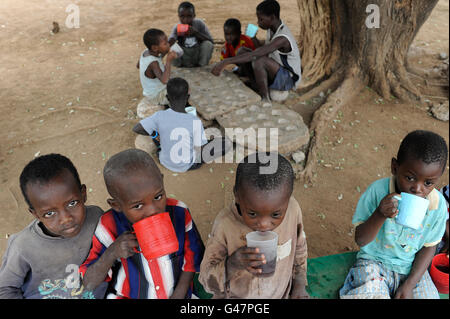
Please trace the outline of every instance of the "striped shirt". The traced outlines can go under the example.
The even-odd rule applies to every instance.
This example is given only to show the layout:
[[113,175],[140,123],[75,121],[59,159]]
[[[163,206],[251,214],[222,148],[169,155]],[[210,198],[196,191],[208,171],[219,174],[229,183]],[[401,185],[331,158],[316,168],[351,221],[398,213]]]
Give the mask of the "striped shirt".
[[[166,299],[171,296],[182,272],[198,272],[204,251],[204,246],[199,233],[187,207],[183,202],[168,197],[166,205],[166,210],[171,218],[179,244],[179,251],[147,261],[142,254],[135,254],[127,259],[121,258],[111,267],[105,280],[109,282],[109,286],[106,298],[113,299],[131,298],[136,299]],[[96,262],[105,251],[122,233],[133,230],[132,226],[123,213],[111,209],[103,214],[98,224],[93,237],[92,247],[88,257],[80,268],[80,272],[84,275],[88,266]],[[190,298],[192,293],[192,284],[186,296]]]

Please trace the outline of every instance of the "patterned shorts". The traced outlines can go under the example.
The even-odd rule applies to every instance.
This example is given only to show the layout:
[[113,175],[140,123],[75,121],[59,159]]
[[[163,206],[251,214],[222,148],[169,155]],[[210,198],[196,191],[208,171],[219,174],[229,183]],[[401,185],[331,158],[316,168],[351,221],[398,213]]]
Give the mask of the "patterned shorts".
[[[363,259],[358,259],[349,272],[342,288],[340,289],[339,294],[341,299],[389,299],[394,297],[397,289],[406,279],[408,275],[399,274],[384,267],[382,263],[376,261]],[[427,270],[413,290],[413,299],[440,299],[439,294]]]

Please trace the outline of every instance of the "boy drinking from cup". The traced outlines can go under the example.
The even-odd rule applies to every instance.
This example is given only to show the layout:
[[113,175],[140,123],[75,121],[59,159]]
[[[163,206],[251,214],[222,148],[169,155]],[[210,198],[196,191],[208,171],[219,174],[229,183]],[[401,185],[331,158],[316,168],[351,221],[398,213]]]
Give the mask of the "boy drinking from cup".
[[[248,156],[238,165],[234,190],[235,199],[230,206],[223,209],[216,217],[206,248],[204,258],[201,264],[199,280],[206,290],[216,298],[309,298],[305,288],[307,284],[306,270],[307,266],[307,247],[305,234],[303,230],[302,213],[298,202],[292,197],[294,174],[290,163],[283,157],[277,153],[255,153]],[[267,232],[271,231],[278,234],[278,241],[275,270],[270,276],[264,275],[262,266],[271,262],[259,249],[251,246],[246,240],[246,235],[252,231]],[[275,167],[274,172],[270,167]]]
[[[199,271],[200,263],[203,256],[204,246],[187,206],[180,201],[166,197],[163,181],[163,175],[149,154],[138,149],[129,149],[112,156],[105,165],[103,173],[106,186],[111,198],[107,200],[112,209],[103,215],[93,237],[93,246],[87,259],[80,269],[84,273],[83,284],[87,290],[91,290],[105,280],[109,282],[108,298],[164,299],[169,298],[176,299],[189,298],[192,293],[194,273]],[[148,218],[158,217],[162,214],[169,214],[179,247],[176,252],[153,258],[145,259],[149,252],[147,243],[137,241],[136,235],[144,234],[135,225]],[[160,227],[146,228],[152,237],[158,237],[158,232],[164,232]],[[139,253],[138,245],[143,253]]]
[[180,22],[174,26],[169,37],[169,43],[172,45],[177,42],[184,51],[183,55],[173,61],[173,65],[177,67],[195,67],[208,65],[213,53],[214,46],[212,37],[208,28],[202,20],[196,18],[195,9],[194,5],[189,2],[181,2],[178,8],[178,14]]
[[[396,158],[392,158],[391,163],[392,177],[378,180],[371,184],[359,200],[352,222],[356,226],[355,239],[360,248],[355,265],[351,268],[340,293],[340,298],[412,298],[416,299],[429,298],[440,298],[427,270],[434,255],[436,248],[444,233],[446,218],[446,204],[442,194],[434,188],[444,171],[447,160],[448,149],[444,138],[432,132],[419,130],[408,134],[402,141]],[[428,199],[429,205],[421,224],[417,230],[397,223],[395,217],[399,214],[397,197],[402,192]]]

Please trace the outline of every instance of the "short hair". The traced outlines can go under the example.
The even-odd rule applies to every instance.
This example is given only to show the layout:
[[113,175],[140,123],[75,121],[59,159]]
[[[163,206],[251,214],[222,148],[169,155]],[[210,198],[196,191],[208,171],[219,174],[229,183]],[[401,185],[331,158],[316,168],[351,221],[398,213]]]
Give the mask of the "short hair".
[[274,0],[265,0],[258,5],[256,9],[257,13],[258,11],[260,12],[266,16],[274,15],[275,17],[279,19],[280,17],[280,6],[278,2]]
[[160,38],[166,34],[161,30],[159,29],[150,28],[152,29],[149,29],[145,32],[143,37],[143,41],[146,47],[150,50],[152,45],[159,45],[160,41]]
[[241,33],[241,24],[239,20],[234,18],[230,18],[226,20],[224,24],[224,28],[227,27],[231,28],[233,31],[233,33]]
[[59,176],[64,170],[68,170],[73,176],[78,187],[81,191],[81,183],[78,172],[72,162],[66,157],[60,154],[50,153],[52,154],[42,155],[32,160],[26,165],[22,171],[19,179],[20,181],[20,187],[25,200],[29,207],[33,208],[26,192],[27,185],[31,183],[48,183],[53,179]]
[[402,141],[399,148],[397,156],[397,162],[401,164],[406,161],[411,159],[420,160],[427,164],[440,162],[444,169],[447,161],[448,153],[447,145],[443,137],[433,132],[424,130],[417,130],[409,133]]
[[174,101],[178,101],[187,97],[189,90],[189,86],[188,82],[184,79],[179,77],[174,77],[176,78],[171,78],[167,83],[167,94],[170,99]]
[[135,172],[139,172],[143,169],[148,168],[161,174],[160,170],[151,156],[145,151],[137,149],[127,149],[112,156],[106,163],[103,170],[103,175],[106,187],[111,196],[116,196],[115,190],[112,183],[118,178],[132,174]]
[[[277,190],[284,185],[289,187],[291,193],[293,189],[294,178],[295,178],[292,166],[288,160],[280,154],[275,152],[269,153],[268,152],[251,154],[244,158],[238,165],[236,172],[235,190],[238,191],[243,185],[252,187],[254,189],[264,191],[272,191]],[[277,160],[277,165],[276,170],[272,173],[267,174],[262,172],[261,168],[266,168],[272,164],[271,160]]]
[[191,9],[195,15],[195,8],[193,4],[190,2],[186,1],[181,3],[180,4],[178,8],[178,12],[185,9]]

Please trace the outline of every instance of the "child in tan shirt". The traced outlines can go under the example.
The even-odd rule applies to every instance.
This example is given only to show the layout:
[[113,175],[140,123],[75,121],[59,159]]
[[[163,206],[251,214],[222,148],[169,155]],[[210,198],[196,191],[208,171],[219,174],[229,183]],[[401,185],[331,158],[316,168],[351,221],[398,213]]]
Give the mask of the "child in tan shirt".
[[[294,175],[290,163],[283,157],[276,153],[270,153],[268,162],[265,153],[256,153],[248,156],[238,165],[234,190],[235,200],[230,206],[223,209],[216,217],[201,266],[199,279],[205,290],[213,294],[215,298],[309,298],[306,291],[307,279],[306,273],[307,267],[307,247],[305,234],[303,230],[302,215],[299,204],[292,195]],[[250,248],[246,246],[246,234],[253,231],[275,231],[278,235],[277,259],[275,271],[270,277],[261,275],[261,268],[267,261],[257,248]],[[276,172],[263,172],[274,164],[276,168]]]

